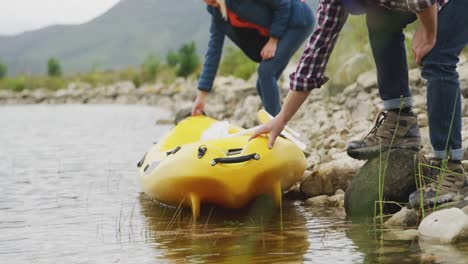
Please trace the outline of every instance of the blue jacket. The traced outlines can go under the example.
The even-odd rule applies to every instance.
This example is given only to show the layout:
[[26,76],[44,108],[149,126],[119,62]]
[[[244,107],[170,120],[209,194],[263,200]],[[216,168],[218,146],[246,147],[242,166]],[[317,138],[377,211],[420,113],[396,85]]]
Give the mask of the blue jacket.
[[[281,38],[288,28],[308,27],[314,25],[314,16],[312,11],[304,1],[300,0],[226,0],[226,7],[242,19],[258,25],[268,29],[271,37]],[[205,60],[198,86],[199,90],[207,91],[211,91],[216,73],[217,72],[222,53],[225,35],[231,31],[226,28],[231,27],[229,23],[223,19],[219,9],[208,6],[208,12],[212,15],[212,20],[210,28],[210,37],[208,45],[208,50],[205,56]],[[235,36],[227,35],[235,43],[237,43]]]

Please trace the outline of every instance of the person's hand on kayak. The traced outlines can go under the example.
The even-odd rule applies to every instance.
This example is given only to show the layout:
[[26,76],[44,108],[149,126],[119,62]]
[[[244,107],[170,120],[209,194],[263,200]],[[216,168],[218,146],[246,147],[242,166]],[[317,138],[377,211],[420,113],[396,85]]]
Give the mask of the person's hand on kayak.
[[263,60],[267,60],[272,58],[275,56],[277,47],[278,39],[276,38],[271,37],[267,43],[266,43],[261,52],[261,54],[260,54]]
[[287,123],[283,121],[277,116],[266,123],[257,129],[255,131],[249,140],[251,140],[263,134],[269,134],[269,137],[268,148],[272,149],[274,144],[276,140],[276,139],[280,134],[284,128],[286,124]]
[[196,99],[193,107],[191,113],[192,116],[202,115],[204,110],[205,103],[205,99],[208,93],[209,92],[203,91],[199,91],[198,95]]

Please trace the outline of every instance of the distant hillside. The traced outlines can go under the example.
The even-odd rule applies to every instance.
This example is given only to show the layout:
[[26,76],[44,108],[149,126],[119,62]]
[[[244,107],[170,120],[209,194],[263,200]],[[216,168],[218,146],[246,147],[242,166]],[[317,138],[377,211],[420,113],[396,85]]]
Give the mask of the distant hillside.
[[139,65],[146,56],[151,53],[164,55],[169,49],[177,48],[182,44],[188,41],[193,40],[205,46],[209,20],[208,15],[204,9],[204,4],[199,0],[123,0],[103,15],[85,24],[69,26],[53,26],[43,29],[11,37],[0,37],[0,60],[9,66],[9,73],[14,74],[19,72],[34,73],[44,73],[46,69],[46,62],[49,57],[57,57],[62,64],[66,72],[87,71],[94,66],[101,68],[120,68],[131,65]]
[[206,48],[210,19],[202,0],[123,0],[100,17],[81,25],[53,26],[36,31],[28,32],[15,36],[0,37],[0,61],[8,65],[10,74],[25,73],[38,74],[46,72],[46,60],[51,57],[58,58],[66,72],[89,71],[93,66],[100,69],[117,68],[140,65],[144,58],[152,53],[163,58],[168,50],[177,48],[189,41],[196,41],[200,52],[204,52]]

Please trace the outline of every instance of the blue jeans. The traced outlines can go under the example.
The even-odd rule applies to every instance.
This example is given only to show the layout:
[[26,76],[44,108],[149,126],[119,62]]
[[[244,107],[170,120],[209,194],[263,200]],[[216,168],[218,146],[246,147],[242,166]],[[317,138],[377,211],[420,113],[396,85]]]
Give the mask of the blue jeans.
[[[441,158],[445,158],[450,155],[452,159],[461,160],[463,156],[461,128],[461,97],[459,80],[456,68],[460,53],[468,42],[468,0],[452,0],[439,12],[437,40],[435,47],[422,61],[422,75],[427,81],[427,102],[430,137],[435,156]],[[408,79],[408,68],[406,60],[406,54],[403,31],[407,24],[414,22],[416,18],[415,14],[395,11],[390,11],[377,7],[368,9],[367,16],[367,24],[369,32],[369,38],[377,70],[377,76],[380,95],[383,101],[385,110],[412,106],[412,101]]]
[[278,43],[275,56],[271,59],[263,61],[259,64],[258,71],[258,78],[256,87],[266,111],[275,117],[280,112],[281,108],[279,89],[277,82],[285,68],[294,54],[311,33],[314,27],[303,27],[301,28],[289,28],[281,38]]

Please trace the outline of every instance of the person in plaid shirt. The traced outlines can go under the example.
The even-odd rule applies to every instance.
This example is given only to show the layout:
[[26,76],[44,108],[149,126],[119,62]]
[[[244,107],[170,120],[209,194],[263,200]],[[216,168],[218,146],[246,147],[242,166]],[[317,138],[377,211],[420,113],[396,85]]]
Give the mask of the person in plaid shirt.
[[410,91],[403,30],[409,24],[419,20],[419,26],[413,37],[412,48],[416,63],[422,67],[422,75],[427,81],[427,97],[430,137],[435,157],[431,163],[442,168],[438,173],[437,180],[424,186],[410,195],[410,205],[414,208],[452,200],[468,182],[461,161],[463,157],[461,130],[461,97],[459,79],[456,69],[460,53],[468,42],[468,1],[464,0],[319,0],[320,4],[317,13],[317,26],[302,56],[295,72],[290,75],[290,89],[283,108],[275,118],[255,131],[252,137],[270,133],[269,148],[273,147],[276,138],[306,99],[311,89],[320,88],[328,79],[324,74],[326,66],[339,34],[349,14],[366,14],[366,20],[369,33],[369,39],[376,67],[379,92],[385,111],[379,114],[375,126],[365,138],[350,142],[347,149],[348,155],[357,159],[368,159],[379,154],[381,149],[398,148],[420,149],[421,141],[416,115],[412,111],[412,99]]

